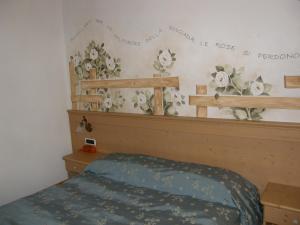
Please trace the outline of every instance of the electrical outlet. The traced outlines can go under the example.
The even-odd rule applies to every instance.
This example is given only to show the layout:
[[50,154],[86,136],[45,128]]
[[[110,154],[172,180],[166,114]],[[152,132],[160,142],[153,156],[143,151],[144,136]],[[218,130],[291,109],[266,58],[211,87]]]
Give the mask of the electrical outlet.
[[96,146],[96,139],[86,138],[85,139],[85,144],[87,145],[91,145]]

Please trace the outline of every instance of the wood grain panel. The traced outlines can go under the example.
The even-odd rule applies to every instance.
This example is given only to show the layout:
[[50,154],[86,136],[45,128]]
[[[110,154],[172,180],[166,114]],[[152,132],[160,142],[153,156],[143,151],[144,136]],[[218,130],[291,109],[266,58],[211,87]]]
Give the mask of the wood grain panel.
[[189,105],[203,106],[224,107],[231,107],[254,108],[265,108],[288,109],[300,109],[300,98],[284,97],[266,97],[258,96],[260,97],[246,96],[220,96],[216,99],[215,97],[209,96],[189,96]]
[[[300,181],[299,177],[300,171],[300,124],[296,123],[261,122],[211,119],[184,117],[151,116],[120,113],[110,113],[75,111],[69,111],[70,125],[73,149],[74,152],[81,147],[84,142],[85,137],[95,138],[99,149],[105,153],[120,152],[146,154],[175,160],[202,163],[225,168],[238,172],[247,178],[258,186],[262,191],[267,182],[283,183],[291,185],[300,186]],[[92,124],[94,129],[91,133],[77,133],[76,129],[83,115],[87,117],[88,121]]]
[[300,88],[300,76],[285,76],[284,79],[285,84],[285,88]]
[[158,78],[153,77],[155,78],[134,79],[129,79],[107,80],[85,80],[81,81],[81,88],[83,89],[100,88],[152,88],[173,87],[179,87],[179,81],[178,77],[156,77]]
[[[206,118],[207,118],[208,112],[207,106],[197,106],[196,109],[196,113],[197,117]],[[207,93],[207,86],[205,85],[197,85],[196,88],[196,95],[206,95]]]
[[276,224],[281,225],[295,225],[299,224],[300,218],[300,213],[283,209],[275,208],[267,206],[267,207],[264,208],[264,217],[266,220],[266,222],[276,225]]
[[264,206],[268,206],[276,208],[284,209],[298,212],[300,216],[300,187],[295,187],[282,184],[270,183],[269,182],[262,196],[261,201],[264,205]]
[[69,63],[69,68],[70,80],[71,96],[72,105],[72,109],[77,109],[77,103],[76,98],[74,98],[76,95],[76,90],[77,82],[75,68],[74,63],[72,59],[72,57]]
[[[96,70],[97,69],[93,68],[90,70],[89,77],[92,80],[96,80],[96,74],[97,76]],[[100,100],[95,102],[91,102],[91,109],[92,111],[96,111],[98,110],[98,106],[100,101]],[[96,89],[92,89],[89,91],[89,95],[96,95],[97,93],[96,94]]]
[[71,98],[73,103],[74,102],[93,102],[91,103],[101,102],[103,99],[103,97],[98,95],[82,95],[80,96],[72,96]]
[[[163,96],[163,89],[161,87],[157,87],[155,88],[154,89],[154,115],[164,115]],[[153,76],[156,78],[158,78],[162,76],[158,74],[157,74]]]

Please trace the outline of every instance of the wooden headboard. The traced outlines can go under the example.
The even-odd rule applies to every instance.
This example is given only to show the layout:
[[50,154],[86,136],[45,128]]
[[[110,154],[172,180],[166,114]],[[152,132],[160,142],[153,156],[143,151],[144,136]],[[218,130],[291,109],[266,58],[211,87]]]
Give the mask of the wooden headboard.
[[[262,122],[256,122],[229,120],[186,117],[177,117],[155,116],[120,113],[110,113],[79,111],[70,110],[69,114],[73,151],[76,151],[83,145],[85,137],[95,138],[97,141],[97,150],[107,153],[118,152],[135,153],[146,154],[175,160],[201,163],[226,168],[239,173],[257,185],[261,192],[268,181],[300,186],[300,123],[294,123]],[[88,122],[92,124],[93,129],[92,133],[76,131],[83,116],[87,118]]]

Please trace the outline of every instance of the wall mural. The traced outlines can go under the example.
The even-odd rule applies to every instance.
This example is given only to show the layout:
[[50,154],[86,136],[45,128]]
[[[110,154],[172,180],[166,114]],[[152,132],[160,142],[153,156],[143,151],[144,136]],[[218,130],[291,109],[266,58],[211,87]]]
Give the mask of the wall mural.
[[[84,58],[81,57],[81,53],[77,52],[74,57],[75,71],[77,75],[77,79],[81,80],[89,78],[89,73],[92,68],[96,68],[96,79],[109,79],[116,78],[120,77],[121,69],[121,62],[120,58],[114,58],[106,51],[104,47],[104,42],[100,45],[95,42],[96,41],[91,41],[85,50]],[[113,91],[106,89],[98,89],[96,93],[104,98],[104,100],[99,107],[101,111],[106,112],[111,112],[116,110],[122,108],[125,101],[125,98],[121,95],[120,91]],[[92,105],[86,102],[83,106],[85,110],[90,110]],[[86,93],[78,93],[81,94],[88,94],[88,90]]]
[[89,76],[89,72],[92,68],[96,68],[97,79],[102,79],[106,78],[107,79],[111,78],[120,77],[121,67],[119,58],[113,58],[104,48],[104,42],[100,45],[95,42],[96,41],[91,41],[87,47],[84,54],[84,58],[81,57],[81,53],[79,52],[74,56],[74,60],[76,72],[78,76],[78,79],[87,79]]
[[[244,82],[242,79],[243,71],[244,73],[244,68],[237,69],[229,65],[216,66],[216,71],[211,74],[213,79],[211,83],[210,82],[210,87],[216,91],[216,98],[219,94],[224,95],[255,96],[268,96],[272,88],[272,84],[264,83],[262,78],[260,75],[255,81],[248,81]],[[236,119],[245,120],[259,120],[263,119],[262,114],[266,109],[262,108],[231,108],[231,112]]]
[[135,95],[132,99],[132,100],[134,107],[134,108],[138,108],[143,112],[147,114],[153,114],[154,110],[153,106],[154,106],[153,100],[154,102],[154,95],[147,90],[143,91],[143,90],[141,91],[136,91]]
[[[220,51],[227,51],[229,54],[233,53],[235,58],[239,55],[246,57],[255,57],[257,61],[269,63],[272,61],[287,61],[300,59],[300,52],[266,53],[259,51],[250,50],[230,43],[219,41],[210,41],[200,40],[195,36],[176,26],[170,25],[165,28],[158,28],[156,32],[146,35],[145,40],[130,40],[117,33],[114,28],[99,19],[91,20],[85,23],[83,27],[70,39],[70,45],[74,47],[72,43],[94,22],[108,31],[105,35],[111,34],[111,38],[107,39],[112,43],[116,41],[122,44],[138,49],[149,44],[158,40],[164,32],[168,32],[172,35],[178,35],[191,44],[207,49],[209,48],[220,49]],[[233,64],[228,65],[226,60],[223,60],[224,64],[219,64],[212,68],[211,66],[206,69],[208,76],[205,83],[208,83],[209,92],[213,94],[217,97],[223,95],[252,96],[269,96],[274,85],[268,82],[264,82],[263,73],[258,72],[254,79],[246,79],[250,76],[245,73],[245,67],[236,68]],[[105,48],[105,44],[92,40],[88,44],[82,52],[75,50],[74,57],[75,71],[79,80],[89,79],[89,72],[92,68],[96,68],[96,79],[124,79],[129,77],[121,77],[123,69],[133,65],[126,65],[121,61],[121,57],[114,56]],[[143,89],[133,90],[131,93],[129,90],[103,89],[99,89],[95,92],[105,99],[99,106],[99,110],[105,112],[127,112],[142,113],[152,115],[154,112],[154,99],[153,90]],[[182,60],[186,58],[181,51],[179,55],[180,61],[179,63],[176,46],[172,45],[168,46],[168,42],[164,42],[164,45],[152,49],[154,56],[152,66],[153,73],[166,77],[176,73],[174,69],[175,65],[184,64]],[[188,92],[173,88],[163,88],[164,115],[180,116],[184,111],[184,115],[195,116],[195,114],[191,114],[190,106],[187,101],[188,95],[195,95],[193,90],[197,84],[195,80],[194,87],[188,87]],[[265,108],[220,108],[221,115],[230,115],[229,118],[233,118],[241,120],[264,120]],[[84,110],[91,110],[91,104],[83,104]],[[82,95],[89,94],[88,91],[84,93],[77,93]],[[149,65],[145,71],[151,71]],[[214,69],[213,73],[210,69]],[[179,79],[187,79],[183,77]]]
[[[180,95],[179,89],[175,88],[163,88],[164,100],[163,98],[164,110],[165,115],[178,115],[177,107],[179,107],[183,105],[185,105],[185,96],[181,94]],[[176,61],[176,53],[171,51],[170,49],[166,49],[164,50],[159,50],[157,57],[153,64],[154,69],[158,71],[159,72],[161,76],[168,76],[170,75],[170,71]]]
[[[100,46],[93,39],[86,48],[84,54],[85,58],[82,58],[81,53],[77,52],[74,57],[75,70],[78,80],[89,79],[89,73],[92,68],[96,68],[96,79],[106,79],[119,78],[121,70],[121,62],[120,58],[114,58],[104,49],[104,42]],[[126,100],[122,95],[120,91],[116,91],[112,90],[99,88],[96,93],[104,98],[104,100],[99,107],[102,112],[114,112],[122,108]],[[165,115],[178,115],[177,107],[185,104],[185,96],[180,94],[178,89],[174,88],[164,88],[163,92],[164,96],[164,109]],[[170,76],[170,70],[173,66],[176,60],[176,54],[168,49],[163,50],[159,50],[156,58],[153,64],[154,69],[162,76]],[[134,97],[132,99],[133,107],[138,108],[144,113],[152,115],[154,112],[154,95],[148,90],[137,90]],[[91,104],[85,103],[83,106],[85,110],[91,110]],[[86,93],[80,93],[81,95],[88,94],[88,90]]]
[[[212,80],[209,87],[215,90],[217,95],[262,96],[268,96],[272,88],[272,84],[264,83],[260,75],[256,80],[244,82],[242,79],[244,68],[237,69],[229,65],[218,65],[215,72],[211,74]],[[92,40],[86,48],[83,60],[79,51],[74,57],[75,70],[78,78],[80,80],[89,78],[89,73],[92,68],[96,68],[96,79],[110,79],[120,77],[121,68],[120,59],[112,57],[104,48],[104,42],[100,45]],[[123,108],[126,99],[120,92],[102,88],[97,90],[97,94],[104,97],[104,100],[99,107],[102,112],[112,112]],[[164,88],[163,92],[164,98],[164,111],[165,115],[179,115],[177,108],[186,104],[184,95],[180,94],[179,90],[175,88]],[[176,53],[169,49],[159,50],[152,67],[162,76],[169,76],[172,68],[176,60]],[[133,107],[138,108],[144,113],[152,115],[154,112],[154,95],[148,90],[137,90],[132,99]],[[231,108],[231,113],[236,119],[243,120],[259,120],[263,118],[262,113],[267,109],[261,108]],[[83,107],[87,110],[91,110],[91,104],[86,103]],[[89,94],[88,93],[80,93],[82,94]]]
[[[216,66],[216,71],[211,75],[213,79],[209,86],[216,91],[217,95],[221,94],[226,95],[238,95],[243,96],[252,95],[257,96],[264,95],[268,95],[273,85],[264,83],[262,77],[260,76],[254,81],[243,82],[241,77],[244,70],[244,68],[237,69],[229,65],[224,65],[222,66]],[[96,79],[110,79],[120,77],[121,67],[121,62],[120,58],[114,58],[104,49],[104,42],[100,45],[93,41],[91,41],[84,52],[84,58],[82,58],[81,53],[77,52],[74,57],[75,70],[78,78],[80,80],[89,78],[89,73],[92,68],[96,68]],[[104,100],[99,107],[102,112],[112,112],[122,108],[126,100],[122,95],[120,91],[115,91],[107,89],[98,89],[97,94],[104,97]],[[179,90],[175,88],[164,88],[163,92],[164,96],[164,109],[165,115],[178,115],[177,107],[179,107],[186,104],[185,100],[185,96],[180,94]],[[176,53],[171,51],[170,49],[159,50],[159,51],[153,65],[154,69],[162,76],[170,76],[170,71],[176,61]],[[133,106],[134,108],[138,108],[144,113],[152,115],[154,111],[154,95],[148,90],[137,90],[132,100]],[[236,119],[245,120],[258,120],[262,119],[262,114],[265,110],[264,108],[260,109],[256,108],[231,108],[231,112]],[[84,109],[87,110],[91,110],[91,104],[85,102]],[[89,94],[88,93],[80,93],[82,94]]]
[[[174,88],[163,88],[163,97],[164,115],[178,115],[176,108],[181,106],[185,104],[185,96],[180,94],[178,89]],[[173,66],[176,60],[176,54],[169,49],[159,50],[156,58],[153,64],[154,69],[162,76],[170,76],[170,70]],[[131,99],[134,104],[134,108],[140,108],[140,110],[147,114],[154,114],[154,95],[147,90],[145,91],[136,91],[136,95]]]
[[117,33],[113,27],[105,23],[103,19],[94,18],[96,19],[91,19],[84,23],[84,25],[70,38],[70,42],[72,42],[94,22],[104,27],[107,31],[111,33],[113,38],[117,41],[126,45],[137,47],[142,47],[147,45],[159,38],[162,34],[164,32],[170,31],[185,38],[187,40],[198,46],[208,48],[213,48],[224,49],[232,52],[239,51],[241,55],[246,56],[255,56],[257,59],[265,61],[271,61],[294,60],[300,60],[300,52],[296,51],[292,52],[270,53],[259,51],[254,52],[244,48],[242,46],[238,46],[234,44],[225,42],[215,41],[200,40],[190,33],[179,27],[173,25],[169,25],[164,28],[158,28],[156,32],[151,34],[147,34],[145,40],[130,40],[124,37]]

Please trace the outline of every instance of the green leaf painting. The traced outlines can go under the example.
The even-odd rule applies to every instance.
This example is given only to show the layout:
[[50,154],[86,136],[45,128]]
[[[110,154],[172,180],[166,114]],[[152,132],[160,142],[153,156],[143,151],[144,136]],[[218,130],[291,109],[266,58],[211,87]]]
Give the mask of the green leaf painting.
[[132,99],[133,105],[134,103],[134,108],[138,108],[144,112],[144,113],[149,114],[153,114],[154,112],[154,96],[149,90],[143,91],[143,90],[141,91],[137,91]]
[[[222,95],[228,95],[251,96],[269,96],[272,88],[272,85],[264,82],[262,76],[258,76],[255,80],[243,82],[241,78],[242,74],[243,74],[244,68],[237,69],[229,65],[218,65],[215,67],[216,71],[211,73],[212,81],[210,85],[216,92],[217,96]],[[236,108],[231,108],[232,115],[237,119],[242,120],[259,120],[263,119],[262,114],[266,109],[250,108],[240,108],[234,107]]]
[[95,42],[96,41],[91,41],[86,48],[84,52],[84,58],[80,52],[77,52],[74,57],[75,70],[79,80],[89,78],[89,73],[92,68],[96,68],[96,77],[99,79],[108,79],[112,78],[119,77],[121,70],[120,59],[112,57],[104,48],[104,42],[100,45]]
[[[91,69],[96,69],[96,79],[109,79],[113,78],[120,77],[121,67],[121,62],[120,58],[114,58],[106,51],[104,47],[104,42],[100,45],[95,42],[96,41],[91,41],[88,45],[84,51],[84,54],[78,52],[73,56],[74,62],[76,75],[78,80],[89,79],[89,73]],[[103,97],[104,101],[100,103],[99,108],[100,110],[105,112],[114,111],[118,109],[122,108],[125,102],[125,98],[121,95],[120,91],[111,92],[107,89],[98,89],[97,94]],[[84,109],[89,110],[92,108],[90,103],[83,104]],[[82,94],[89,94],[88,90],[86,93],[79,93]]]
[[161,75],[169,75],[169,71],[168,70],[172,68],[176,60],[176,54],[169,49],[164,49],[166,50],[159,50],[158,55],[157,53],[156,59],[153,64],[154,69],[158,71]]
[[[163,101],[164,115],[179,115],[177,108],[181,106],[186,104],[184,95],[180,94],[179,90],[175,88],[163,88]],[[155,60],[153,64],[154,69],[162,76],[170,76],[170,70],[173,66],[176,60],[176,54],[169,49],[159,50]],[[149,92],[151,91],[137,91],[135,95],[132,100],[135,109],[139,107],[144,113],[150,114],[154,114],[154,104],[153,100],[155,96]]]

